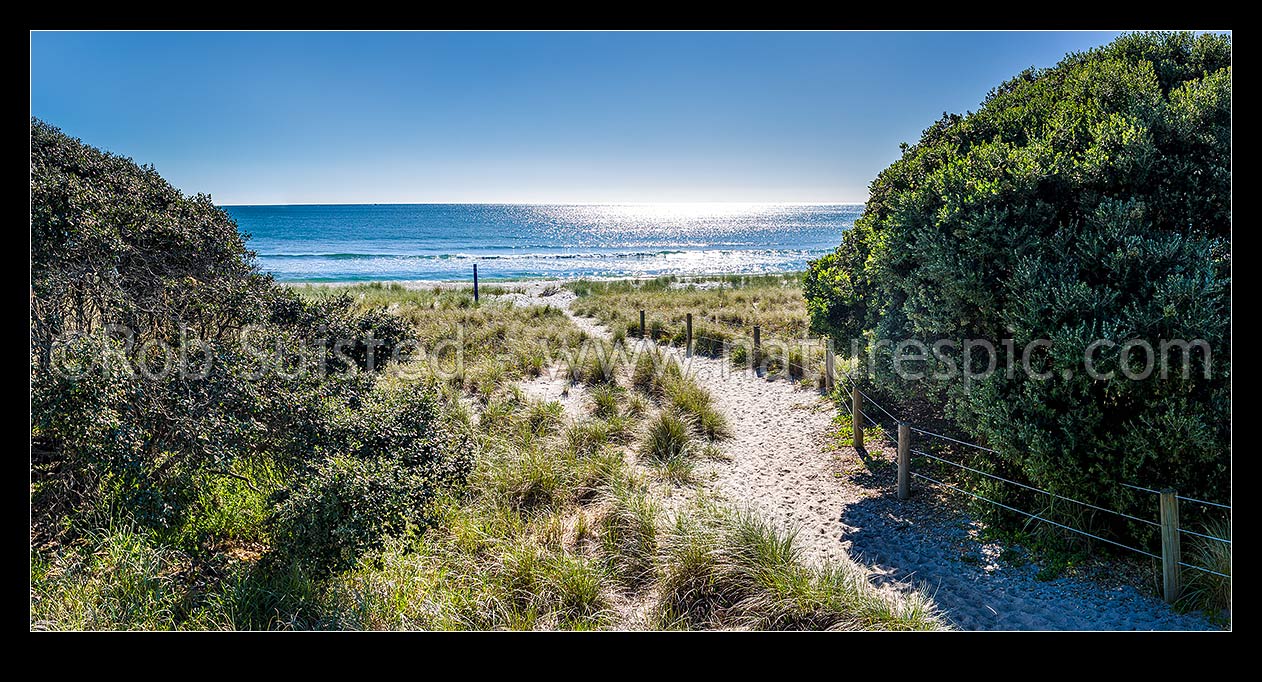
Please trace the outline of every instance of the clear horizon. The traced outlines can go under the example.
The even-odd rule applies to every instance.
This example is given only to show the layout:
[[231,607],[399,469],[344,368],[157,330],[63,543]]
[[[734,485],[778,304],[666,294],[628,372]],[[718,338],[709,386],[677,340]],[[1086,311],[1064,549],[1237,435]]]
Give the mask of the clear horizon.
[[734,205],[757,206],[777,205],[826,206],[855,206],[864,205],[866,201],[628,201],[582,202],[552,201],[542,202],[520,201],[375,201],[373,202],[324,202],[302,203],[264,203],[248,204],[215,202],[217,206],[226,207],[257,206],[352,206],[375,205],[392,206],[427,205],[484,205],[488,206],[505,205],[570,206],[612,206],[625,205],[629,206],[676,205]]
[[1119,32],[625,32],[615,33],[99,32],[31,32],[31,114],[92,145],[152,166],[184,193],[208,193],[217,205],[798,203],[803,204],[862,204],[872,179],[945,112],[974,111],[991,89],[1029,67],[1050,67],[1069,53],[1105,44]]

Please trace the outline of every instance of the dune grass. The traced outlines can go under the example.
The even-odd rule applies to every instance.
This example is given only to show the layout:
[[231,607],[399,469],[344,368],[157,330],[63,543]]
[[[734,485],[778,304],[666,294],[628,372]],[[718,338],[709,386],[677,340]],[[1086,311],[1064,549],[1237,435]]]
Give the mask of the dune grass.
[[475,304],[470,288],[411,289],[397,284],[372,284],[347,286],[307,286],[295,288],[301,295],[312,299],[349,296],[354,305],[364,308],[383,306],[410,322],[420,348],[413,359],[395,368],[396,373],[409,378],[436,375],[454,390],[473,396],[483,403],[511,381],[538,376],[572,349],[583,347],[587,335],[572,324],[561,310],[552,306],[515,306],[512,302],[496,299],[483,287],[487,295]]
[[[671,276],[647,280],[594,281],[582,280],[567,284],[579,297],[571,307],[578,314],[598,319],[621,338],[639,338],[639,311],[646,311],[645,336],[664,344],[682,347],[686,340],[686,315],[693,314],[693,351],[700,356],[719,357],[726,353],[734,365],[750,367],[822,387],[823,346],[809,337],[809,322],[799,274],[771,275],[706,277],[686,280]],[[756,353],[753,345],[753,325],[760,326],[760,345]]]
[[683,329],[686,313],[693,313],[695,336],[703,329],[727,330],[728,335],[751,335],[753,325],[758,324],[766,337],[799,338],[807,333],[809,321],[801,291],[800,274],[710,277],[684,281],[672,275],[651,280],[579,281],[567,284],[579,297],[572,306],[575,313],[598,318],[611,329],[622,329],[627,336],[639,337],[639,310],[645,310],[649,335],[656,339],[673,339]]
[[869,582],[863,569],[850,562],[831,563],[818,567],[804,566],[793,533],[783,533],[751,511],[705,505],[678,517],[661,535],[659,563],[662,567],[660,615],[662,627],[778,629],[933,629],[941,626],[927,601],[918,595],[899,601],[877,591]]
[[[1188,580],[1180,599],[1186,607],[1216,612],[1231,609],[1231,578],[1192,569],[1187,569],[1183,574]],[[1228,576],[1232,574],[1231,544],[1191,535],[1190,546],[1184,561]],[[1230,541],[1232,536],[1230,519],[1207,520],[1200,533]]]
[[[671,485],[691,485],[698,460],[721,457],[715,444],[725,428],[710,396],[667,361],[646,369],[617,360],[616,371],[590,381],[590,411],[575,418],[567,416],[558,403],[527,399],[513,381],[532,376],[530,358],[551,346],[577,345],[585,336],[556,309],[504,305],[485,299],[476,307],[462,291],[428,292],[397,287],[359,286],[346,290],[362,305],[384,304],[411,321],[422,338],[437,342],[462,325],[464,337],[456,342],[471,367],[448,388],[465,398],[448,402],[472,428],[477,461],[463,491],[441,497],[433,513],[436,521],[423,532],[405,532],[346,570],[322,577],[264,570],[268,538],[260,519],[266,487],[252,490],[233,477],[209,490],[184,534],[194,540],[177,545],[120,522],[82,535],[73,543],[32,549],[32,627],[46,629],[523,629],[864,627],[882,629],[934,628],[941,625],[920,607],[887,603],[859,573],[846,567],[806,567],[792,549],[792,539],[751,516],[704,505],[669,514],[657,500],[655,477]],[[647,620],[631,615],[624,605],[635,600],[660,605]],[[635,454],[658,475],[647,479],[633,463]],[[304,296],[335,295],[330,288],[311,287]],[[265,485],[269,472],[249,472],[252,480]]]

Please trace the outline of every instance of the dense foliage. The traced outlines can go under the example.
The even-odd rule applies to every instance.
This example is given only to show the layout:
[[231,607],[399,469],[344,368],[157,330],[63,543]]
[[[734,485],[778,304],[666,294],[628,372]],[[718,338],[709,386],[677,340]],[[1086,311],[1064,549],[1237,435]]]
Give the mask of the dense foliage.
[[394,536],[426,525],[433,498],[463,481],[473,458],[460,426],[446,417],[436,385],[425,381],[399,387],[381,372],[392,358],[407,357],[408,322],[381,309],[359,310],[345,297],[310,302],[258,272],[235,223],[206,196],[185,197],[151,169],[85,145],[38,120],[31,121],[32,226],[31,339],[33,531],[44,543],[97,526],[134,523],[190,550],[243,540],[264,545],[281,564],[319,572],[347,566],[356,556]]
[[[804,281],[813,328],[871,351],[879,340],[955,341],[986,338],[997,346],[998,371],[985,378],[901,379],[892,372],[891,347],[879,350],[875,380],[895,398],[938,404],[968,435],[1002,451],[1002,461],[987,462],[1047,488],[1131,508],[1140,501],[1120,481],[1155,487],[1175,486],[1185,493],[1219,500],[1229,497],[1230,391],[1230,229],[1231,45],[1228,36],[1177,34],[1130,34],[1098,49],[1068,56],[1053,68],[1028,70],[995,89],[975,113],[944,116],[873,181],[866,210],[835,252],[812,263]],[[1115,342],[1205,339],[1213,354],[1208,376],[1196,350],[1185,378],[1182,356],[1174,351],[1168,379],[1131,380],[1120,373],[1120,347],[1100,346],[1093,355],[1095,369],[1107,378],[1093,379],[1085,373],[1084,352],[1096,338]],[[1019,354],[1034,339],[1048,339],[1053,345],[1030,354],[1032,370],[1052,375],[1042,380],[1024,373],[1003,339]],[[1146,355],[1136,350],[1127,360],[1138,373]],[[910,369],[942,370],[944,363],[925,362]],[[1003,369],[1017,362],[1013,377]]]

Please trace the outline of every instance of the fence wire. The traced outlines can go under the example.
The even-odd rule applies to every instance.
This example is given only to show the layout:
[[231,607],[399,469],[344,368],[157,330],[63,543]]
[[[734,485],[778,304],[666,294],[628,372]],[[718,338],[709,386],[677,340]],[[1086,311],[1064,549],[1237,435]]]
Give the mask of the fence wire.
[[1180,532],[1202,538],[1212,540],[1231,545],[1232,541],[1230,539],[1226,539],[1181,528],[1177,528]]
[[1196,565],[1188,564],[1180,561],[1178,566],[1189,568],[1207,573],[1221,577],[1230,579],[1232,577],[1228,574],[1226,574]]
[[[1210,506],[1225,509],[1229,511],[1232,509],[1231,505],[1201,500],[1184,496],[1176,495],[1177,500]],[[1148,493],[1161,495],[1161,491],[1136,485],[1125,483],[1121,483],[1122,486]]]
[[1219,503],[1207,501],[1176,495],[1176,498],[1182,501],[1205,505],[1230,510],[1232,506]]
[[998,451],[987,447],[962,441],[951,437],[939,434],[914,427],[911,427],[912,430],[925,435],[956,443],[961,445],[992,453],[999,454]]
[[[1160,560],[1161,556],[1054,521],[1034,513],[1011,506],[911,470],[912,476],[1041,522],[1148,557]],[[942,458],[924,451],[912,449],[911,453],[1044,495],[1155,527],[1161,527],[1160,523],[1071,498]],[[706,324],[726,329],[736,334],[736,338],[721,339],[701,334],[693,334],[693,353],[696,354],[695,342],[699,340],[719,345],[725,351],[729,345],[752,345],[753,334],[734,324],[714,319],[696,318]],[[843,368],[834,365],[834,376],[830,380],[840,379],[843,386],[858,392],[863,399],[890,419],[896,429],[902,421],[861,389],[853,376]],[[908,428],[916,433],[989,453],[1000,454],[997,450],[912,426]],[[894,447],[898,447],[897,439],[889,429],[865,410],[860,410],[860,414],[870,427],[879,427],[883,438]],[[1230,505],[1176,495],[1177,500],[1231,511]],[[660,338],[670,347],[676,334],[662,328],[658,337],[654,337],[646,324],[645,338],[656,341]],[[1231,545],[1231,540],[1178,527],[1178,532]],[[1180,561],[1180,566],[1230,579],[1231,576],[1214,570]],[[1152,494],[1162,494],[1158,490],[1127,483],[1119,483],[1124,487]],[[774,338],[761,339],[775,343]],[[686,334],[686,326],[680,332]],[[683,348],[688,349],[686,339]],[[848,408],[846,413],[854,415]],[[725,355],[720,351],[717,357]]]
[[900,423],[901,421],[878,403],[870,398],[866,393],[859,389],[859,394],[865,399],[891,419],[896,424]]
[[1162,559],[1158,555],[1089,533],[1045,518],[1036,514],[995,501],[973,492],[937,480],[913,471],[909,472],[912,476],[923,479],[941,486],[976,498],[994,505],[1045,523],[1103,542],[1135,552],[1156,559]]
[[912,453],[963,469],[1000,481],[1004,482],[1057,499],[1063,500],[1103,512],[1112,514],[1155,527],[1160,527],[1160,523],[1138,517],[1118,511],[1102,507],[1022,483],[939,457],[923,451],[912,449]]

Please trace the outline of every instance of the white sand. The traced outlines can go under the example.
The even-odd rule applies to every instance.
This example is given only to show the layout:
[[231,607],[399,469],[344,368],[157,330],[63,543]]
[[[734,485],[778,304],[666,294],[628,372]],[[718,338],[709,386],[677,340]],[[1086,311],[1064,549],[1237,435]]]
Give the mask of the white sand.
[[[732,437],[719,445],[729,459],[699,463],[697,473],[720,498],[756,509],[786,530],[794,530],[805,559],[814,562],[851,557],[869,567],[875,584],[898,593],[922,588],[950,622],[961,629],[1120,630],[1213,629],[1213,625],[1198,615],[1180,615],[1151,593],[1142,593],[1132,585],[1107,586],[1082,577],[1037,581],[1038,565],[1012,565],[998,559],[1001,547],[979,543],[974,536],[978,525],[928,491],[918,491],[910,501],[898,501],[893,493],[892,451],[873,446],[861,456],[852,446],[828,447],[836,407],[816,393],[783,380],[768,380],[730,366],[726,360],[695,357],[685,361],[687,369],[712,395],[731,425]],[[550,303],[566,309],[575,296],[567,290],[543,299],[538,294],[553,283],[531,283],[524,302]],[[527,382],[529,393],[542,397],[559,394],[565,379],[558,376]],[[608,338],[608,332],[593,320],[571,315],[576,324],[595,337]],[[581,414],[583,397],[571,389],[566,412]],[[683,360],[683,350],[670,349]]]

